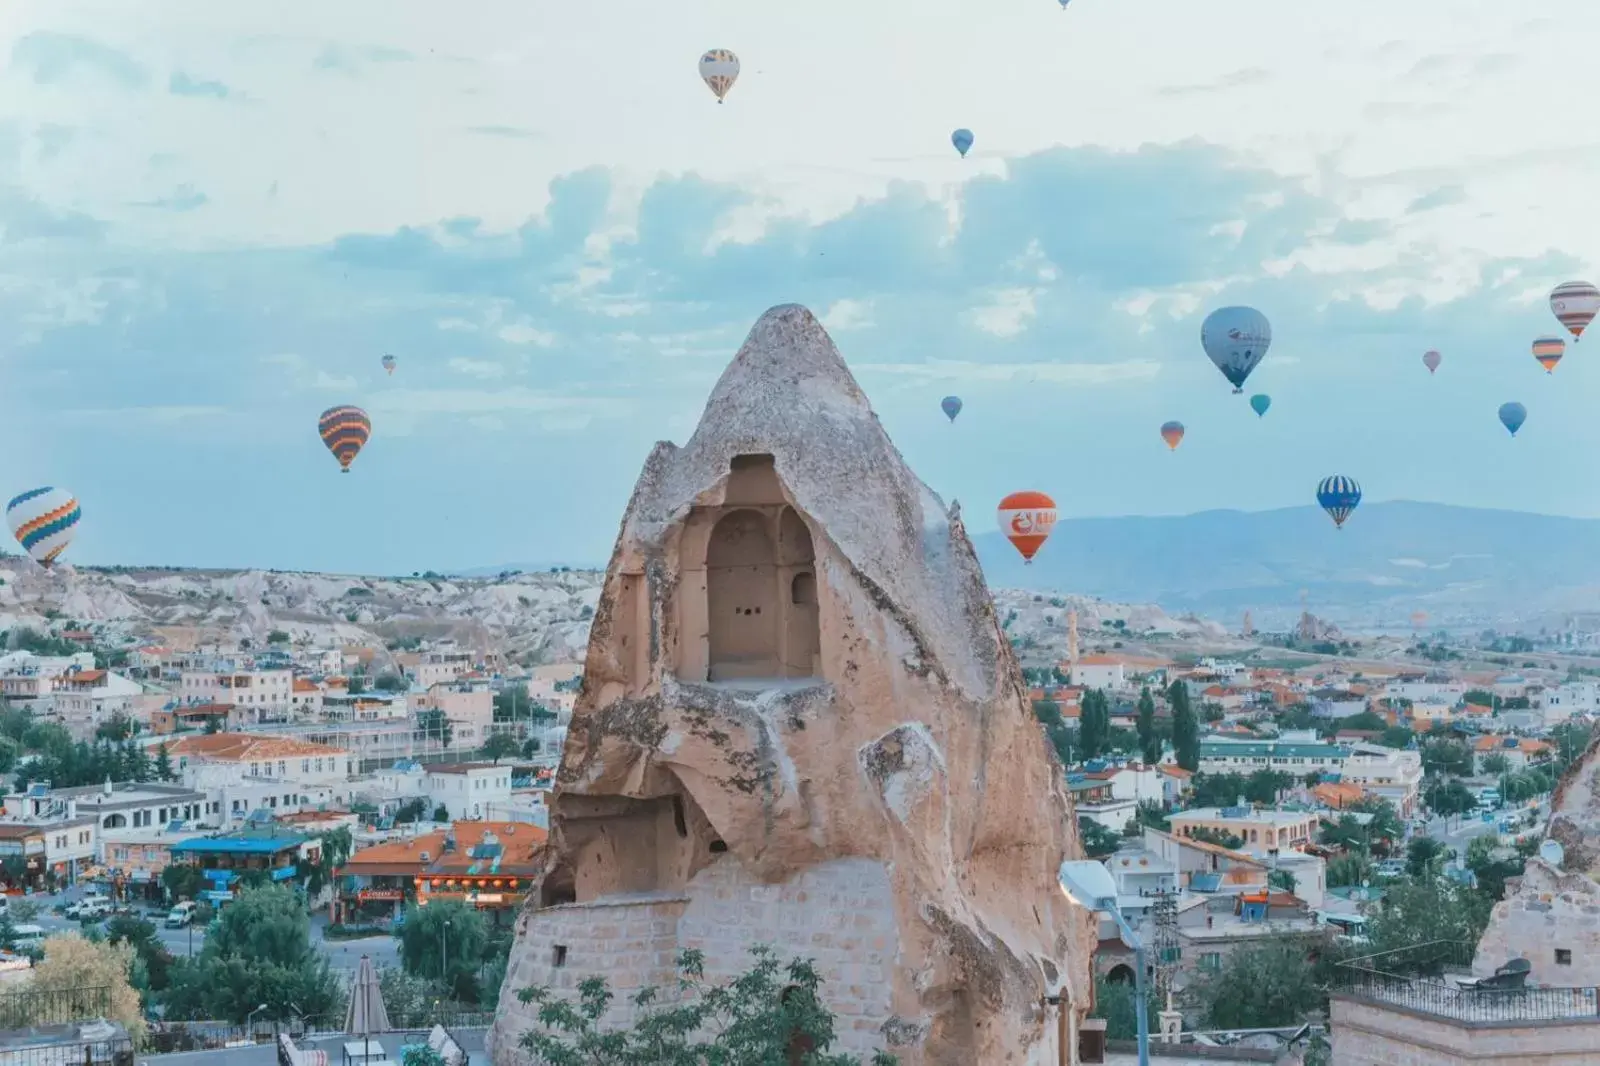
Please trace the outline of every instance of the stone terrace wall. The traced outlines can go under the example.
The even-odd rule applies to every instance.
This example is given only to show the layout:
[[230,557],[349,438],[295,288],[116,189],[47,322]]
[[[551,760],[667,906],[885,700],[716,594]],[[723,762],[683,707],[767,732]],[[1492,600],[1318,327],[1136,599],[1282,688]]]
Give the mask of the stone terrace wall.
[[[1525,872],[1503,900],[1497,903],[1477,949],[1473,970],[1480,975],[1490,973],[1514,957],[1527,957],[1531,963],[1530,982],[1545,987],[1600,987],[1600,886],[1583,874],[1557,872],[1536,858],[1527,862]],[[1557,963],[1556,950],[1568,952],[1568,963]]]
[[[608,1019],[618,1026],[632,1022],[635,1012],[627,998],[640,987],[653,984],[664,991],[661,1002],[670,1003],[677,954],[685,948],[704,952],[707,980],[719,984],[748,968],[750,948],[761,943],[773,947],[783,963],[794,955],[814,959],[823,980],[823,1000],[835,1014],[837,1039],[833,1051],[863,1054],[886,1048],[882,1029],[890,1017],[891,978],[898,956],[897,928],[888,873],[876,860],[844,859],[810,867],[785,884],[767,885],[746,875],[730,854],[710,865],[689,883],[690,896],[613,897],[584,904],[558,905],[523,916],[517,952],[500,1007],[505,1040],[532,1027],[535,1009],[515,1002],[509,991],[542,984],[573,997],[583,978],[605,975],[617,996]],[[492,1048],[495,1062],[529,1061],[509,1046]],[[556,966],[558,945],[566,948],[562,965]]]
[[1331,1000],[1332,1066],[1594,1066],[1600,1046],[1600,1017],[1499,1027],[1454,1023],[1419,1013],[1365,1003],[1335,995]]

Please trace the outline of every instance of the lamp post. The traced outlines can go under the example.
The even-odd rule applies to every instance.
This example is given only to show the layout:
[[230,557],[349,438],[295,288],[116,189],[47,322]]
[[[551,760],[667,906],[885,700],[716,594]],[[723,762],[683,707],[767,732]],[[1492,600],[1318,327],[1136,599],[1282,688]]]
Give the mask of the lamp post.
[[441,929],[441,985],[448,987],[447,964],[447,946],[448,934],[451,924],[450,918],[444,918]]
[[255,1015],[267,1009],[267,1004],[263,1003],[247,1014],[246,1026],[246,1030],[253,1040],[254,1032],[252,1026],[253,1019]]
[[1115,883],[1109,871],[1102,863],[1088,860],[1062,862],[1058,872],[1058,882],[1064,894],[1073,902],[1090,910],[1108,912],[1117,924],[1122,940],[1136,952],[1135,1001],[1139,1066],[1149,1066],[1149,1033],[1146,998],[1146,958],[1144,946],[1121,912],[1116,899]]

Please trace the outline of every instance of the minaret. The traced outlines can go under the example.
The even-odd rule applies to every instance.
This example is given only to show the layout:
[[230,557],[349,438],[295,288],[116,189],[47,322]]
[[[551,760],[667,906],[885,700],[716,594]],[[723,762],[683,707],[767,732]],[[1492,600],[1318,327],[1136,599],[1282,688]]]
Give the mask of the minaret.
[[1079,651],[1078,616],[1075,608],[1070,608],[1068,616],[1067,651],[1069,663],[1074,669],[1078,663]]

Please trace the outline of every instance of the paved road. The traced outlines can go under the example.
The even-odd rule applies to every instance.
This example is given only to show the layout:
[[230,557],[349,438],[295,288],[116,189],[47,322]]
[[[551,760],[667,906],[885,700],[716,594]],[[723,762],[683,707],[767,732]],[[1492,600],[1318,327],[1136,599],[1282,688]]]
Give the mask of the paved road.
[[[142,1055],[136,1060],[141,1066],[147,1062],[153,1066],[277,1066],[276,1046],[270,1042],[237,1048],[155,1055]],[[452,1031],[468,1054],[471,1066],[479,1066],[489,1061],[483,1049],[484,1030],[461,1029]],[[302,1050],[319,1049],[327,1053],[330,1066],[337,1066],[343,1061],[342,1048],[345,1037],[332,1037],[310,1041],[301,1041],[297,1044]],[[421,1035],[403,1038],[395,1034],[374,1038],[392,1058],[397,1059],[402,1044],[423,1039]]]

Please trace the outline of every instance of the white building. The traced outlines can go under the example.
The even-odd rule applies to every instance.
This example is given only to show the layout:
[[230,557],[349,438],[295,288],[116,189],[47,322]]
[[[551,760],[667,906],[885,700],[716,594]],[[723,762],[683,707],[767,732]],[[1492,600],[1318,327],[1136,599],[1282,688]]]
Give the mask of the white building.
[[1543,722],[1548,727],[1558,724],[1577,714],[1600,714],[1600,684],[1586,681],[1568,683],[1544,689],[1532,697],[1532,706],[1542,712]]
[[1104,655],[1088,655],[1081,658],[1079,662],[1071,666],[1071,680],[1073,685],[1088,689],[1099,689],[1109,691],[1123,691],[1129,687],[1126,663],[1115,657]]
[[47,870],[67,884],[75,883],[80,873],[95,862],[98,844],[97,821],[93,816],[86,817],[81,815],[75,818],[39,824],[45,836],[45,861]]
[[324,692],[321,685],[304,678],[295,678],[292,683],[290,700],[291,704],[291,712],[296,720],[315,719],[322,714]]
[[406,694],[380,691],[368,691],[352,695],[346,690],[337,688],[321,694],[321,714],[327,721],[348,722],[380,722],[408,719],[409,713]]
[[230,704],[239,707],[243,718],[257,722],[279,722],[288,720],[293,710],[293,675],[290,669],[257,670],[222,668],[220,663],[217,669],[182,671],[178,696],[186,701],[191,699],[205,703]]
[[511,767],[490,763],[433,764],[422,767],[427,779],[426,788],[431,806],[444,806],[449,812],[450,820],[483,820],[490,805],[507,806],[511,799]]
[[1458,682],[1441,682],[1409,679],[1391,681],[1383,688],[1383,697],[1393,700],[1403,700],[1413,703],[1443,704],[1452,707],[1459,704],[1468,689],[1465,684]]
[[1341,780],[1360,786],[1366,794],[1379,797],[1391,803],[1402,818],[1410,818],[1419,808],[1423,770],[1420,751],[1399,750],[1373,744],[1355,744],[1342,766]]
[[92,738],[99,726],[120,715],[132,719],[136,717],[144,690],[138,682],[106,670],[90,669],[65,673],[54,679],[50,703],[51,713],[62,722],[75,739],[86,740]]

